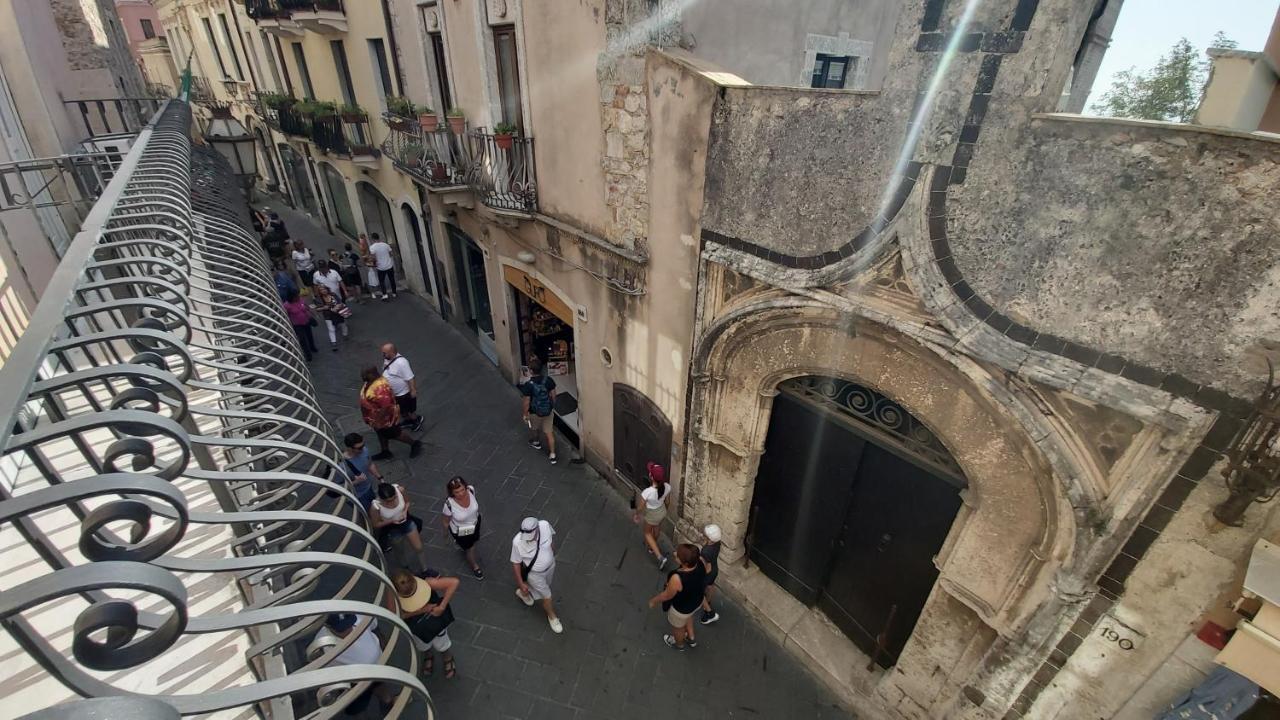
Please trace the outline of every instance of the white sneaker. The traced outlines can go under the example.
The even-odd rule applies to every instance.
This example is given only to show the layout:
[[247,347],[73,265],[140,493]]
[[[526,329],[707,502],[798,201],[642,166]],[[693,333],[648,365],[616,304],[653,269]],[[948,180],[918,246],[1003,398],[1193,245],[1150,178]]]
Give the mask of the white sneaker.
[[556,454],[552,453],[549,455],[550,464],[554,465],[557,464],[557,458]]
[[529,594],[524,593],[521,589],[517,588],[515,592],[517,597],[525,604],[528,606],[533,606],[535,601]]
[[548,620],[551,628],[555,633],[559,634],[563,632],[563,626],[561,622],[558,618],[549,618]]

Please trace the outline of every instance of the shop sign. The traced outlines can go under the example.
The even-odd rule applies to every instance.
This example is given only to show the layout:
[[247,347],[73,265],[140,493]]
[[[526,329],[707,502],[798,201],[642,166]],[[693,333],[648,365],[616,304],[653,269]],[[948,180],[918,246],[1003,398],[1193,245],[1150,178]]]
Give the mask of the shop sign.
[[503,265],[504,277],[509,284],[553,314],[570,327],[574,326],[574,312],[560,297],[535,278],[517,268],[507,265]]

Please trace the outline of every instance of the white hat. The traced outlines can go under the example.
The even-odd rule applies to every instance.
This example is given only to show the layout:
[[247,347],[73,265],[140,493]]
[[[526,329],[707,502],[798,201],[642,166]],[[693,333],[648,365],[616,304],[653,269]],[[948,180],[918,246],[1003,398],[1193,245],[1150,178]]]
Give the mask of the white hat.
[[707,539],[712,542],[720,542],[722,537],[721,529],[715,524],[709,524],[704,527],[704,533]]
[[525,552],[533,551],[536,547],[538,538],[539,526],[539,520],[534,517],[525,517],[521,524],[520,533],[515,540],[520,544],[520,549]]

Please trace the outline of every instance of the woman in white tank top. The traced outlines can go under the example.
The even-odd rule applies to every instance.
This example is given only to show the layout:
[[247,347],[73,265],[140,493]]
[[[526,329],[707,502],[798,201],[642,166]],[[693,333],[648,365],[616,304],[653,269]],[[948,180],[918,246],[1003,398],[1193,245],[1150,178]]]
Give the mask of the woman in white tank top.
[[382,482],[377,487],[376,498],[370,507],[369,519],[375,531],[382,539],[383,546],[391,545],[398,537],[405,536],[420,559],[423,551],[423,545],[417,520],[410,515],[409,509],[411,505],[401,485]]

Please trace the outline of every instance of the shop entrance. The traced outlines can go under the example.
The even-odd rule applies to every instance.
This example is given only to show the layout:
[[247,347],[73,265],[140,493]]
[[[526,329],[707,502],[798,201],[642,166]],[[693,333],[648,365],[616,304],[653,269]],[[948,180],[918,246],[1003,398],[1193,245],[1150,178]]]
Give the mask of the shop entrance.
[[496,365],[498,360],[483,250],[463,231],[453,224],[445,224],[452,248],[455,271],[459,282],[458,297],[461,321],[475,333],[481,351]]
[[939,575],[933,559],[940,550],[960,508],[960,491],[966,484],[962,471],[936,436],[898,404],[868,388],[838,379],[810,376],[783,382],[775,399],[763,456],[760,460],[752,506],[748,553],[764,573],[806,605],[817,606],[857,645],[883,667],[894,666]]
[[515,310],[523,379],[528,376],[528,361],[535,356],[540,359],[556,385],[556,399],[554,407],[555,426],[578,447],[581,428],[579,409],[580,390],[575,359],[574,314],[571,308],[553,292],[536,279],[515,267],[503,266],[504,278],[509,286]]

